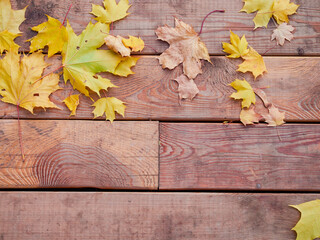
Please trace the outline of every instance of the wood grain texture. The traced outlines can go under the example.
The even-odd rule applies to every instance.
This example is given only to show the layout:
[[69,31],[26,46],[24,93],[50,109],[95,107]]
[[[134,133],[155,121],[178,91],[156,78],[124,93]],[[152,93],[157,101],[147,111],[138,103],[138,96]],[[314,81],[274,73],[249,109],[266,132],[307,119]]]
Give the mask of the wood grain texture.
[[24,145],[25,159],[22,159],[19,146],[18,123],[14,120],[1,120],[0,139],[0,188],[48,188],[55,187],[60,188],[89,187],[111,189],[157,189],[158,185],[158,122],[117,122],[112,125],[108,122],[78,121],[34,121],[21,120],[22,140]]
[[[138,64],[134,69],[135,74],[125,78],[118,78],[110,75],[106,75],[115,84],[120,87],[111,90],[107,96],[115,96],[127,104],[125,119],[130,120],[175,120],[186,121],[239,120],[241,102],[228,97],[235,91],[228,85],[237,78],[241,79],[246,78],[253,87],[270,87],[265,90],[270,101],[286,113],[286,121],[320,121],[320,57],[297,58],[289,57],[266,57],[265,60],[268,71],[263,77],[259,77],[255,82],[251,74],[236,73],[237,66],[241,61],[228,59],[224,57],[212,57],[213,66],[205,62],[203,69],[203,74],[198,76],[195,80],[199,87],[200,92],[193,101],[182,101],[181,106],[178,101],[177,83],[173,80],[182,73],[181,66],[172,71],[162,69],[155,57],[145,56],[139,60]],[[76,117],[69,117],[70,113],[62,101],[72,93],[70,84],[66,90],[56,92],[51,96],[52,101],[62,109],[44,111],[39,108],[34,116],[21,108],[20,114],[22,118],[65,119],[93,119],[93,113],[92,101],[82,96]],[[0,118],[17,118],[16,106],[0,102]],[[267,112],[257,98],[257,110],[261,113]],[[59,60],[53,57],[51,69],[59,65]],[[61,82],[61,88],[65,85]]]
[[[225,14],[217,13],[210,16],[207,20],[201,37],[206,44],[211,54],[223,54],[220,42],[229,41],[229,29],[238,34],[245,34],[248,40],[249,44],[259,52],[263,53],[268,49],[274,47],[275,43],[270,41],[272,32],[275,28],[274,22],[270,21],[268,29],[263,28],[253,31],[254,27],[253,19],[255,15],[239,12],[243,5],[242,1],[238,0],[227,1],[223,0],[203,0],[199,1],[195,0],[160,0],[156,1],[150,0],[130,0],[132,7],[128,10],[131,14],[125,19],[115,23],[113,33],[125,36],[130,35],[139,35],[151,48],[146,48],[143,53],[155,54],[153,48],[159,53],[163,52],[167,48],[167,44],[157,40],[154,30],[159,26],[166,24],[173,27],[174,25],[174,16],[181,19],[194,27],[196,31],[200,30],[201,22],[208,12],[219,9],[226,9]],[[69,14],[68,18],[76,33],[80,33],[86,26],[93,17],[90,13],[91,11],[91,3],[103,5],[101,0],[74,0],[70,1],[58,0],[11,0],[14,8],[20,9],[28,5],[29,6],[26,12],[26,21],[22,24],[21,29],[25,36],[18,39],[18,43],[23,46],[22,50],[28,50],[28,43],[23,42],[36,34],[29,29],[47,20],[45,14],[47,14],[58,19],[62,22],[68,9],[70,4],[74,3]],[[269,51],[268,54],[273,55],[277,54],[282,55],[315,55],[320,53],[320,6],[318,0],[294,0],[293,2],[301,5],[296,15],[290,17],[290,22],[296,29],[295,34],[295,38],[290,44],[286,43],[284,47],[277,47]]]
[[262,126],[245,127],[239,124],[230,124],[226,125],[210,123],[161,123],[160,132],[161,149],[160,154],[160,189],[189,189],[252,190],[269,190],[318,191],[320,187],[319,171],[320,147],[320,125],[316,124],[310,125],[290,124],[277,128]]
[[288,204],[298,204],[320,198],[319,194],[242,194],[196,193],[71,193],[39,192],[35,193],[29,192],[0,192],[0,239],[9,240],[23,239],[28,240],[93,239],[98,240],[103,239],[114,240],[118,239],[147,240],[182,240],[189,239],[206,240],[210,239],[221,240],[229,239],[264,240],[295,239],[295,233],[290,230],[298,221],[300,214],[296,209],[290,208]]

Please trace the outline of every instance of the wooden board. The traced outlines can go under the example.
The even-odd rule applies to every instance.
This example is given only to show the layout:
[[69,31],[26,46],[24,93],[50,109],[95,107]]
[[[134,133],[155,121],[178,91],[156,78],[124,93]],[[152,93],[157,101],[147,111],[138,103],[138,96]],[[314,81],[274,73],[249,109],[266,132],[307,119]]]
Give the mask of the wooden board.
[[114,240],[118,239],[147,240],[182,240],[189,239],[206,240],[210,239],[221,240],[229,239],[264,240],[277,240],[281,239],[294,240],[296,234],[291,229],[299,219],[300,213],[287,205],[301,203],[319,198],[320,194],[241,194],[207,193],[102,193],[33,192],[0,192],[0,239],[9,240],[23,239],[28,240],[93,239],[97,240],[102,239]]
[[[193,101],[182,101],[180,106],[177,91],[177,83],[172,80],[181,74],[181,66],[172,71],[162,69],[155,57],[143,56],[134,69],[135,74],[127,78],[119,78],[108,75],[112,82],[120,87],[109,91],[108,96],[116,96],[127,104],[125,119],[132,120],[165,120],[196,121],[239,120],[240,108],[241,103],[228,97],[235,91],[228,84],[237,78],[241,79],[246,78],[254,88],[263,87],[270,87],[265,90],[270,101],[286,113],[286,121],[320,121],[320,57],[304,58],[280,57],[266,57],[265,60],[268,71],[263,77],[259,77],[255,82],[251,74],[236,73],[237,66],[241,61],[228,59],[224,57],[212,57],[213,66],[205,62],[203,69],[203,74],[198,76],[195,80],[201,91]],[[24,110],[20,111],[22,118],[75,119],[69,116],[70,113],[62,101],[72,93],[70,84],[66,90],[57,92],[50,98],[63,110],[39,110],[33,115]],[[92,100],[81,97],[76,119],[93,119],[93,113]],[[0,118],[17,118],[16,106],[0,102]],[[258,99],[256,108],[260,113],[267,112]],[[52,59],[52,69],[60,64],[57,59]]]
[[113,124],[103,121],[96,122],[90,121],[43,121],[39,120],[21,121],[22,139],[26,159],[22,159],[19,145],[18,122],[14,120],[1,120],[0,139],[0,188],[42,188],[61,187],[65,188],[82,187],[129,189],[157,189],[158,185],[158,122],[117,122]]
[[189,189],[252,190],[269,190],[318,191],[320,187],[319,171],[320,147],[320,125],[316,124],[311,125],[289,124],[276,128],[272,128],[265,126],[259,126],[245,127],[239,124],[186,123],[161,123],[160,134],[161,149],[160,154],[160,189]]
[[[206,44],[211,54],[223,54],[221,44],[221,42],[229,41],[229,29],[240,35],[245,34],[250,45],[255,48],[258,52],[262,53],[269,49],[274,47],[275,43],[270,41],[272,32],[275,28],[274,22],[270,21],[268,29],[262,28],[253,31],[254,27],[253,19],[256,14],[247,14],[239,11],[242,9],[243,5],[242,1],[238,0],[227,1],[223,0],[203,0],[199,1],[195,0],[182,1],[162,0],[155,1],[151,0],[146,1],[134,0],[130,0],[132,7],[128,10],[131,14],[125,19],[114,24],[115,31],[112,32],[115,35],[119,34],[124,36],[131,35],[141,36],[148,46],[143,53],[150,54],[155,54],[153,47],[159,54],[167,48],[167,44],[158,40],[154,32],[157,27],[165,24],[174,27],[174,17],[181,19],[194,27],[198,33],[203,19],[211,10],[226,9],[225,13],[216,13],[210,16],[205,23],[204,29],[201,37]],[[28,5],[29,6],[26,12],[26,21],[22,24],[21,29],[24,34],[17,42],[23,45],[23,50],[28,50],[28,43],[23,42],[36,34],[29,29],[47,20],[45,14],[47,14],[58,19],[62,22],[68,9],[70,4],[74,3],[68,16],[71,25],[78,34],[82,31],[93,17],[90,13],[91,11],[91,3],[103,5],[101,0],[75,0],[69,1],[59,0],[55,1],[47,0],[29,0],[25,1],[15,0],[11,0],[14,8],[21,9]],[[320,53],[320,8],[318,0],[293,0],[301,6],[298,10],[298,14],[290,17],[290,22],[295,28],[295,39],[290,43],[286,43],[284,47],[276,47],[268,52],[269,55],[315,55]]]

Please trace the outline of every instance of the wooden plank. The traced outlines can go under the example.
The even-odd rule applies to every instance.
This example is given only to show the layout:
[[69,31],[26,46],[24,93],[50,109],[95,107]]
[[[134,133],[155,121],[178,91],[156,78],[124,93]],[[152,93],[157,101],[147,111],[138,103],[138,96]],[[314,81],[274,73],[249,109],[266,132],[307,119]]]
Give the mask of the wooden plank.
[[78,121],[43,121],[21,120],[22,137],[25,159],[22,159],[19,145],[18,122],[14,120],[1,120],[0,139],[0,188],[70,188],[89,187],[111,189],[157,189],[158,185],[158,122],[117,122],[112,125],[108,122]]
[[245,127],[239,124],[230,124],[226,125],[210,123],[161,123],[160,134],[161,147],[160,156],[160,189],[210,189],[233,190],[273,190],[316,191],[320,188],[319,167],[318,161],[320,157],[320,125],[316,124],[310,125],[290,124],[277,128],[262,126]]
[[0,239],[8,240],[23,239],[27,240],[40,239],[44,240],[61,239],[105,239],[112,240],[121,239],[176,240],[193,239],[202,240],[213,239],[217,240],[228,239],[264,240],[295,239],[295,234],[291,229],[298,222],[300,213],[287,205],[292,204],[297,204],[319,198],[320,194],[246,194],[240,193],[236,194],[214,193],[104,193],[32,192],[1,192],[0,197]]
[[[144,1],[136,0],[129,0],[132,5],[129,11],[131,14],[125,19],[115,23],[113,35],[119,34],[124,36],[131,35],[137,35],[142,37],[148,46],[143,53],[155,54],[153,48],[159,53],[163,52],[167,48],[167,44],[157,40],[154,31],[157,27],[166,24],[174,27],[174,16],[192,25],[196,31],[199,31],[203,19],[209,11],[220,9],[226,9],[226,14],[216,13],[209,17],[205,23],[204,30],[201,37],[206,44],[211,54],[223,54],[220,42],[229,41],[229,30],[232,30],[238,34],[245,34],[251,46],[261,53],[273,47],[275,43],[270,41],[272,32],[275,28],[274,22],[270,22],[268,30],[263,28],[253,31],[254,26],[253,19],[255,15],[239,12],[243,5],[242,1],[238,0],[229,1],[221,0],[203,0],[199,1],[195,0],[182,1],[162,0],[155,1],[151,0]],[[26,12],[26,21],[22,24],[21,29],[25,34],[17,42],[23,46],[23,50],[28,50],[28,43],[24,42],[27,39],[32,37],[36,34],[30,30],[31,27],[39,24],[46,20],[45,13],[58,19],[62,22],[68,9],[70,4],[74,3],[68,16],[69,21],[78,34],[82,31],[93,17],[89,12],[91,12],[91,3],[102,4],[102,0],[74,0],[70,1],[30,0],[25,1],[15,0],[11,0],[14,8],[19,9],[29,6]],[[301,5],[296,15],[290,17],[290,22],[295,28],[295,38],[292,43],[288,43],[283,47],[277,47],[269,51],[268,54],[273,55],[316,55],[320,53],[320,8],[318,0],[295,0],[295,2]]]
[[[250,74],[241,74],[236,72],[237,66],[241,61],[231,60],[224,57],[211,57],[213,64],[204,63],[203,74],[198,76],[195,80],[201,91],[193,101],[184,101],[179,105],[177,90],[177,83],[172,80],[181,74],[181,66],[172,71],[163,70],[155,57],[147,56],[141,58],[134,70],[135,74],[126,78],[119,78],[107,75],[119,88],[112,89],[107,96],[116,96],[127,104],[125,119],[134,120],[178,120],[183,121],[187,120],[198,121],[227,120],[239,120],[240,108],[240,101],[236,101],[228,97],[235,91],[228,84],[237,78],[241,79],[245,77],[255,88],[262,87],[270,87],[265,90],[270,100],[286,114],[286,121],[320,121],[320,115],[320,67],[320,57],[303,58],[281,57],[266,57],[265,60],[268,72],[256,82]],[[74,117],[69,117],[70,112],[62,102],[72,91],[70,85],[67,90],[57,92],[50,98],[63,110],[49,110],[45,112],[41,109],[33,115],[24,110],[20,111],[22,118],[67,119],[75,119]],[[81,97],[76,119],[91,119],[93,118],[92,100]],[[0,118],[17,118],[16,106],[0,102]],[[266,111],[258,98],[257,105],[257,110],[261,112]],[[51,59],[53,69],[61,63],[56,59]],[[61,87],[64,85],[61,80]]]

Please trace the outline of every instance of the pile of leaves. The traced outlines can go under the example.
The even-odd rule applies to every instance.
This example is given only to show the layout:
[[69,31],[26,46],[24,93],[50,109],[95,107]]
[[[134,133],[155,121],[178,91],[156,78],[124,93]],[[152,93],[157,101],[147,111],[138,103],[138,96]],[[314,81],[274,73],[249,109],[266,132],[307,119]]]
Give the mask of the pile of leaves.
[[[144,42],[139,38],[130,36],[128,39],[108,34],[113,22],[120,20],[128,15],[127,11],[130,7],[128,0],[122,0],[117,4],[115,0],[104,0],[104,7],[93,4],[91,13],[96,16],[96,23],[89,22],[87,26],[79,36],[75,34],[69,22],[64,26],[65,20],[62,24],[58,19],[48,16],[48,21],[32,28],[38,34],[30,40],[30,52],[27,56],[18,53],[19,46],[13,40],[20,35],[19,26],[23,22],[26,9],[18,10],[12,10],[10,0],[0,0],[1,12],[1,18],[0,49],[1,53],[5,52],[5,56],[0,61],[0,94],[3,102],[17,105],[18,112],[20,107],[24,108],[33,113],[34,107],[49,108],[58,108],[49,98],[50,94],[60,89],[59,84],[59,76],[56,72],[62,68],[64,83],[69,82],[78,93],[70,95],[63,101],[70,110],[72,115],[76,114],[80,93],[92,100],[94,108],[93,113],[95,118],[105,115],[107,120],[114,121],[116,112],[124,117],[125,106],[122,101],[114,97],[107,97],[107,89],[116,87],[109,79],[102,77],[99,73],[107,72],[124,78],[133,73],[130,67],[134,67],[139,57],[130,57],[131,51],[141,51],[144,47]],[[60,67],[48,74],[43,75],[44,70],[48,65],[44,59],[45,55],[40,51],[47,46],[48,48],[48,59],[59,52],[62,56],[62,62]],[[106,43],[110,50],[104,50],[98,49]]]

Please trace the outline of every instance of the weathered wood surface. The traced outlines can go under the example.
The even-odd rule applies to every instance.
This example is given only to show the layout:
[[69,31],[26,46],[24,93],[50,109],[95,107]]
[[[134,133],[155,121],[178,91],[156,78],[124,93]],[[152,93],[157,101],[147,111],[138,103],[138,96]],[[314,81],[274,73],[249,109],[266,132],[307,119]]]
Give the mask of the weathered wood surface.
[[[243,5],[242,1],[238,0],[229,1],[223,0],[190,0],[186,1],[176,0],[160,0],[156,1],[150,0],[130,0],[132,7],[128,10],[131,14],[125,19],[114,24],[115,29],[113,34],[119,34],[124,36],[131,35],[137,35],[142,37],[148,46],[143,53],[155,54],[153,48],[159,53],[163,52],[167,48],[167,44],[157,40],[154,30],[159,26],[166,24],[170,26],[174,26],[174,16],[181,19],[194,27],[196,31],[200,30],[201,22],[208,12],[219,9],[226,9],[225,13],[216,13],[209,17],[205,23],[204,30],[201,37],[206,44],[211,54],[223,54],[221,46],[221,42],[229,40],[229,30],[233,30],[236,34],[245,34],[250,45],[254,47],[258,52],[263,53],[268,49],[273,47],[276,43],[270,41],[272,32],[275,28],[274,22],[270,21],[268,29],[263,28],[253,31],[254,25],[252,20],[255,15],[239,12]],[[62,22],[68,9],[70,4],[74,3],[68,16],[69,21],[78,34],[82,31],[93,17],[90,13],[91,11],[91,3],[102,4],[102,0],[74,0],[70,1],[58,0],[11,0],[14,8],[19,9],[29,6],[26,12],[26,21],[22,24],[21,29],[25,34],[17,41],[24,46],[22,50],[28,50],[28,43],[23,42],[36,34],[30,30],[31,27],[39,24],[46,20],[45,13],[58,19]],[[320,53],[320,5],[318,0],[294,0],[293,2],[301,5],[296,15],[290,17],[290,22],[296,29],[295,34],[295,38],[289,45],[288,43],[283,47],[276,47],[268,52],[269,55],[315,55]]]
[[25,160],[22,159],[19,145],[18,122],[14,120],[0,120],[1,127],[0,132],[0,188],[42,188],[61,187],[65,188],[84,187],[127,189],[157,189],[158,185],[158,122],[117,122],[113,124],[103,121],[60,121],[22,120],[21,123],[23,148],[25,153]]
[[[281,111],[285,111],[287,121],[320,121],[320,57],[301,58],[281,57],[266,57],[265,61],[269,72],[254,82],[251,74],[236,73],[237,66],[241,61],[228,59],[224,57],[212,57],[213,66],[208,63],[204,63],[203,74],[198,76],[195,81],[199,85],[200,92],[193,101],[183,101],[180,106],[177,91],[177,83],[172,80],[181,74],[181,66],[172,71],[162,69],[155,57],[143,56],[133,70],[137,73],[126,78],[118,78],[111,75],[107,76],[120,88],[112,89],[107,95],[117,97],[125,102],[127,106],[125,119],[132,120],[191,120],[195,121],[230,120],[239,120],[240,108],[241,103],[228,97],[235,91],[228,85],[237,78],[241,79],[245,77],[254,87],[270,87],[265,90],[270,101],[274,103]],[[62,110],[49,110],[45,112],[39,109],[34,116],[21,108],[20,114],[23,118],[66,119],[93,119],[93,113],[92,101],[82,96],[76,117],[69,117],[70,113],[62,101],[72,93],[70,85],[67,90],[55,92],[51,98]],[[16,106],[0,102],[0,118],[17,118]],[[258,98],[257,101],[257,110],[261,112],[266,111]],[[59,65],[58,59],[51,59],[54,64],[51,69]]]
[[226,125],[211,123],[160,123],[160,142],[161,146],[160,155],[160,189],[189,189],[252,190],[269,190],[318,191],[320,187],[319,171],[320,147],[320,125],[316,124],[309,125],[289,124],[276,128],[261,126],[245,127],[240,124],[230,124]]
[[292,204],[298,204],[320,198],[319,194],[246,194],[202,193],[81,193],[75,192],[71,193],[63,192],[58,193],[50,192],[0,192],[0,239],[9,240],[22,239],[26,240],[79,239],[103,239],[114,240],[118,239],[147,240],[181,240],[189,239],[206,240],[210,239],[221,240],[227,239],[266,240],[277,240],[281,239],[294,240],[296,233],[290,230],[299,221],[300,213],[287,205]]

